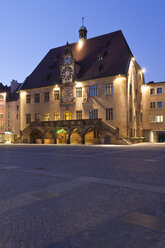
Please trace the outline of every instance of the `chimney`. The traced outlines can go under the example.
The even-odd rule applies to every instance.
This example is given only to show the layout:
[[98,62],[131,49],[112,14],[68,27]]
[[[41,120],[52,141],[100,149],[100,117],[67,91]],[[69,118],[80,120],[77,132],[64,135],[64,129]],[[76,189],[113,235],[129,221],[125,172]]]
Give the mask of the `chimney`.
[[11,83],[11,90],[10,90],[12,94],[17,88],[18,88],[19,84],[17,80],[12,80]]

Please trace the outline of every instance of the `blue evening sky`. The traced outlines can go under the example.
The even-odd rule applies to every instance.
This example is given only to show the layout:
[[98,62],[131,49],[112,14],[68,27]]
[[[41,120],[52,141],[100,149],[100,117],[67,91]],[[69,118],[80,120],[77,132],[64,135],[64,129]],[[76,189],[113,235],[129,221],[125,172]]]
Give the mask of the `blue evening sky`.
[[138,63],[147,69],[145,76],[146,82],[151,81],[165,81],[165,69],[164,65],[165,51],[165,0],[82,0],[63,0],[59,1],[55,0],[0,0],[0,81],[8,85],[13,78],[21,82],[31,73],[46,54],[52,48],[63,45],[68,41],[70,43],[78,41],[78,30],[81,25],[81,17],[85,15],[85,25],[88,30],[88,38],[94,37],[121,29]]

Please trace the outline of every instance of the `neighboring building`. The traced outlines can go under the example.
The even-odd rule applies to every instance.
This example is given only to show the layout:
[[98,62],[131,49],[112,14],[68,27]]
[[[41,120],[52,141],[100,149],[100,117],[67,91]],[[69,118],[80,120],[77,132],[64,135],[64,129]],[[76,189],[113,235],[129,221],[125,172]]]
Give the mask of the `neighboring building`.
[[121,31],[118,31],[89,39],[87,39],[87,28],[83,25],[79,31],[79,42],[52,49],[48,53],[33,72],[25,81],[20,90],[20,129],[22,142],[45,143],[118,143],[129,142],[130,139],[140,140],[142,136],[142,96],[141,87],[144,83],[144,78],[143,73],[140,67],[136,62],[124,37]]
[[4,86],[1,82],[0,87],[0,143],[6,143],[17,142],[20,135],[19,124],[19,94],[18,92],[20,85],[17,81],[14,80],[11,82],[11,86]]
[[7,86],[4,86],[1,82],[0,84],[0,143],[4,143],[5,141],[5,131],[6,115],[6,98]]
[[146,84],[142,87],[143,103],[143,133],[145,140],[145,141],[152,142],[165,142],[165,91],[165,82],[148,82],[150,83]]
[[18,92],[20,85],[16,80],[12,80],[11,82],[11,86],[9,87],[8,88],[6,103],[6,142],[11,143],[18,142],[19,140],[20,133],[19,122],[19,92]]

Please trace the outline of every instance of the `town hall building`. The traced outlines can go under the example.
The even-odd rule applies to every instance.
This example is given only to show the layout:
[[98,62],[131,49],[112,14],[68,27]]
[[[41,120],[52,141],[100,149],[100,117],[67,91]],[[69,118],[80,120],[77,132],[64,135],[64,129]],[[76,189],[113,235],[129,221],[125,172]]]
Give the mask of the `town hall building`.
[[79,30],[79,41],[71,44],[67,43],[63,46],[51,49],[31,74],[27,77],[19,91],[19,111],[20,115],[19,119],[20,137],[20,142],[35,143],[41,143],[96,144],[101,143],[128,144],[133,140],[140,141],[143,135],[142,118],[142,86],[144,83],[144,78],[143,71],[137,63],[123,35],[122,30],[92,38],[87,39],[87,29],[83,24]]

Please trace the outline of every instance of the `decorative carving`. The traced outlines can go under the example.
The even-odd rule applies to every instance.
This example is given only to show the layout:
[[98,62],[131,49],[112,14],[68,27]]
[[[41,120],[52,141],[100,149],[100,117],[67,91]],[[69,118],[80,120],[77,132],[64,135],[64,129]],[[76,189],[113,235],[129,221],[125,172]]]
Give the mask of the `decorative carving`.
[[65,84],[62,90],[62,102],[65,103],[73,102],[73,87],[67,84]]

